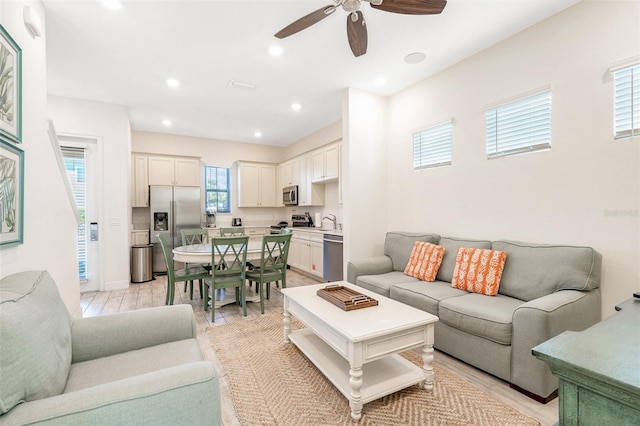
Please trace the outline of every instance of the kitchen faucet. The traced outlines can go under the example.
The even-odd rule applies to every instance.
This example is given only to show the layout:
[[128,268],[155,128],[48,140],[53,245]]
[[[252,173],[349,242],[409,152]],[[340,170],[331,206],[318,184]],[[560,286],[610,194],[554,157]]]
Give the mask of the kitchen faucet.
[[[332,214],[328,214],[328,216],[323,217],[323,221],[325,219],[327,219],[333,222],[333,229],[336,230],[336,216]],[[330,216],[332,217],[329,217]]]

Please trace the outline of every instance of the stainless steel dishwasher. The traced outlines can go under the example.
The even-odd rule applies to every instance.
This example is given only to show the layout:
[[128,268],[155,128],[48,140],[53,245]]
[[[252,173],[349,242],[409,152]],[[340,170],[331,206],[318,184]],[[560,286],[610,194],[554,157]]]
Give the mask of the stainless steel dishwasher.
[[324,234],[323,241],[323,278],[328,281],[343,281],[343,237],[340,235],[328,234]]

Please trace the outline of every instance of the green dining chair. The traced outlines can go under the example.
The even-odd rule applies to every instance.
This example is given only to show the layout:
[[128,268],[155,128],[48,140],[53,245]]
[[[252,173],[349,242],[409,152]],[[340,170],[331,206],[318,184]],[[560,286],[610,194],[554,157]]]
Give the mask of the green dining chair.
[[[181,229],[180,234],[181,232],[182,245],[189,245],[198,244],[209,243],[209,234],[207,229],[197,228],[187,228],[185,229]],[[210,264],[191,264],[201,266],[207,270],[210,270]],[[190,298],[193,299],[193,282],[190,282]],[[185,281],[184,286],[184,292],[188,291],[187,290],[187,281]],[[200,282],[200,294],[202,299],[202,285]],[[185,267],[189,267],[189,264],[185,263]]]
[[174,301],[175,285],[176,282],[187,281],[191,282],[191,294],[193,294],[193,281],[198,280],[201,286],[205,278],[209,276],[209,271],[198,265],[191,265],[187,266],[183,269],[175,270],[173,264],[172,254],[168,247],[164,238],[160,233],[157,236],[160,242],[164,257],[167,270],[167,293],[165,303],[167,305],[172,305]]
[[264,314],[264,295],[266,290],[266,298],[269,299],[270,293],[270,284],[273,282],[277,283],[282,281],[282,288],[286,288],[287,260],[292,233],[287,234],[265,235],[263,237],[260,262],[260,266],[256,267],[252,270],[247,271],[246,276],[249,282],[255,282],[257,286],[257,290],[260,296],[260,301],[261,313]]
[[203,307],[206,312],[209,306],[209,289],[211,289],[211,321],[215,322],[215,290],[220,289],[235,288],[235,292],[236,304],[241,304],[243,313],[243,317],[247,315],[246,310],[246,296],[245,294],[246,264],[247,251],[249,236],[239,236],[237,237],[214,237],[211,244],[212,250],[212,264],[211,275],[205,278],[203,288],[204,294]]
[[220,234],[222,237],[237,236],[244,236],[245,234],[245,228],[243,227],[226,227],[224,228],[220,228]]

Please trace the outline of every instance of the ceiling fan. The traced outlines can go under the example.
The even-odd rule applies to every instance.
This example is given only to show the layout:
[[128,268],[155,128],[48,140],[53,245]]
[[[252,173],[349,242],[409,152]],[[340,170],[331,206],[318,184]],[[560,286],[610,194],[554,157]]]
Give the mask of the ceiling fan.
[[404,14],[419,15],[440,14],[446,5],[447,0],[335,0],[335,4],[323,7],[293,22],[276,33],[275,37],[282,39],[307,28],[332,14],[340,7],[349,14],[347,18],[347,33],[349,44],[354,56],[359,57],[367,52],[367,30],[361,7],[363,3],[369,3],[373,8],[388,12]]

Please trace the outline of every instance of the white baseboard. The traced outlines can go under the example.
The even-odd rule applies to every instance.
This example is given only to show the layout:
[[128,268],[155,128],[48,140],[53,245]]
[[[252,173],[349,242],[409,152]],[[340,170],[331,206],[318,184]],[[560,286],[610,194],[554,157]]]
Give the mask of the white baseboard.
[[110,291],[123,289],[127,289],[129,286],[129,280],[121,280],[123,281],[119,281],[105,282],[104,287],[102,291]]

